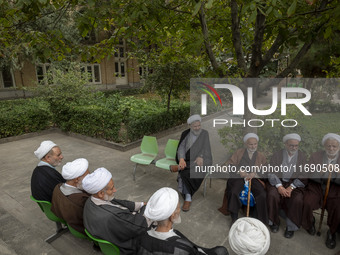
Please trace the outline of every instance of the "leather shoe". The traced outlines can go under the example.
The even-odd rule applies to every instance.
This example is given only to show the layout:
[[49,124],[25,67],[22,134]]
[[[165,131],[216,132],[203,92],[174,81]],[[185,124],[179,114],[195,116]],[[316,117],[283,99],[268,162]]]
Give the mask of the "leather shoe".
[[315,217],[313,217],[313,223],[311,228],[307,230],[308,233],[313,236],[314,235],[316,234],[315,221]]
[[294,235],[294,231],[288,231],[287,227],[285,230],[284,237],[287,238],[292,238]]
[[178,165],[170,165],[170,171],[173,172],[178,172]]
[[191,202],[189,201],[184,201],[182,208],[182,211],[185,212],[189,211],[190,209]]
[[328,229],[327,236],[327,238],[325,243],[328,248],[330,249],[334,249],[336,245],[336,235],[335,233],[333,234],[332,235]]
[[279,225],[273,224],[274,225],[270,225],[271,232],[273,233],[277,233],[279,230]]

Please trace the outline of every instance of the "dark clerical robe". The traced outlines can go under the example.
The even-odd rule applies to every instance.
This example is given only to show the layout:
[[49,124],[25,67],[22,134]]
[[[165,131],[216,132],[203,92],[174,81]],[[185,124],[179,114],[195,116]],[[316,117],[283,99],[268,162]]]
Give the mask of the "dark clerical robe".
[[[175,229],[174,232],[177,236],[173,236],[166,239],[167,240],[162,240],[149,235],[148,233],[145,233],[140,236],[138,242],[138,250],[137,255],[150,255],[154,254],[161,255],[174,255],[172,254],[181,255],[201,255],[205,254],[214,255],[228,255],[228,252],[226,248],[221,246],[210,249],[200,247],[196,245],[186,238],[182,233]],[[199,251],[199,249],[203,250],[204,252]]]
[[[322,205],[324,197],[328,176],[328,172],[322,173],[314,172],[310,177],[304,195],[304,205],[303,214],[302,225],[306,230],[310,229],[313,223],[313,210],[319,209]],[[335,233],[340,223],[340,173],[333,172],[332,174],[330,186],[328,195],[326,205],[325,207],[328,213],[327,221],[327,225],[329,226],[331,234]],[[322,165],[327,163],[326,159],[327,159],[326,153],[323,151],[319,151],[312,154],[309,161],[309,166],[313,165],[318,166],[322,169]],[[340,154],[335,162],[331,164],[335,163],[339,168],[340,162]]]
[[79,193],[75,193],[65,196],[60,189],[61,184],[58,184],[55,188],[53,193],[52,200],[52,204],[51,211],[58,217],[64,220],[73,228],[79,232],[86,234],[84,230],[83,219],[83,211],[85,203],[90,195],[85,192]]
[[[303,195],[305,186],[308,180],[304,178],[302,173],[300,173],[300,169],[302,169],[306,163],[306,157],[304,153],[300,151],[298,151],[295,169],[293,165],[291,168],[291,173],[286,176],[279,176],[275,175],[272,179],[269,174],[269,181],[267,184],[267,199],[269,218],[274,224],[279,225],[279,210],[283,209],[286,215],[297,227],[301,227],[303,204]],[[270,164],[272,166],[281,166],[283,162],[283,154],[288,152],[284,149],[274,153],[271,159]],[[291,197],[287,198],[281,196],[278,192],[276,185],[281,183],[284,188],[289,187],[292,183],[296,188],[291,192]]]
[[[201,178],[190,178],[190,169],[193,169],[195,166],[195,161],[197,157],[203,157],[203,166],[208,166],[212,164],[212,157],[210,144],[209,135],[206,130],[202,129],[201,132],[194,143],[192,145],[188,151],[187,149],[185,156],[186,168],[178,172],[184,184],[192,196],[197,190],[198,190],[204,178],[204,176]],[[180,138],[179,145],[181,144],[186,137],[191,132],[189,128],[182,133]],[[179,159],[177,154],[177,163],[179,163]]]
[[[244,178],[233,176],[228,179],[225,193],[227,198],[228,210],[230,212],[237,214],[242,205],[239,197],[240,193],[244,188]],[[266,197],[266,193],[263,182],[257,178],[253,178],[251,185],[251,191],[254,196],[256,205],[255,206],[256,210],[257,218],[265,224],[268,224],[268,218]],[[259,166],[266,164],[266,158],[262,153],[257,151],[253,153],[252,159],[249,158],[247,150],[245,148],[241,148],[236,151],[228,161],[227,164],[235,166],[239,169],[243,166]]]
[[66,182],[66,181],[59,172],[55,169],[51,167],[44,165],[40,166],[37,166],[34,170],[31,179],[31,189],[32,195],[35,199],[40,200],[52,202],[52,197],[53,191],[55,187],[57,184]]
[[85,204],[84,211],[84,227],[94,236],[106,240],[118,246],[120,250],[120,255],[129,254],[136,254],[136,237],[147,231],[148,225],[144,216],[143,217],[145,206],[143,206],[139,212],[134,212],[135,208],[135,203],[130,201],[114,199],[110,202],[114,205],[105,204],[101,205],[96,205],[90,197]]

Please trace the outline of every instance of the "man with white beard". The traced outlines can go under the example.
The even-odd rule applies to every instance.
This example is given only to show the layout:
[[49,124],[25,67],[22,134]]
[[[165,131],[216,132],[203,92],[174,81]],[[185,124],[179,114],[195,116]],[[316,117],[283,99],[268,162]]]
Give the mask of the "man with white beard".
[[322,138],[322,145],[324,146],[324,150],[319,151],[312,154],[309,161],[309,168],[322,169],[322,171],[316,171],[310,175],[309,180],[304,197],[304,204],[302,225],[312,236],[316,232],[310,230],[314,228],[315,220],[313,216],[313,210],[319,209],[322,205],[327,184],[328,179],[330,176],[330,185],[325,207],[328,213],[327,222],[329,229],[327,233],[326,246],[331,249],[334,249],[336,245],[336,232],[340,225],[340,174],[339,170],[340,164],[340,157],[339,153],[340,143],[340,138],[339,134],[329,133]]
[[[259,137],[254,133],[249,133],[244,136],[243,140],[245,147],[237,150],[226,163],[226,165],[231,165],[236,167],[239,173],[232,174],[231,172],[229,179],[228,179],[222,206],[219,210],[223,213],[223,209],[227,208],[230,213],[232,221],[232,225],[238,218],[238,212],[242,205],[240,199],[240,193],[244,188],[245,181],[252,180],[251,188],[251,192],[254,196],[256,205],[254,211],[255,217],[257,218],[265,224],[268,224],[268,216],[266,198],[266,193],[263,181],[259,177],[261,166],[266,164],[266,158],[263,153],[257,151]],[[253,167],[255,167],[257,171],[252,171]]]
[[89,173],[88,169],[89,163],[85,158],[79,158],[75,160],[64,165],[62,169],[62,176],[67,182],[58,184],[54,189],[52,199],[52,203],[51,210],[55,215],[64,220],[73,228],[79,232],[85,234],[83,223],[83,210],[85,203],[90,195],[83,191],[82,185],[82,181]]
[[197,246],[184,236],[180,231],[173,229],[174,224],[181,223],[179,197],[177,192],[171,188],[165,187],[156,191],[149,200],[145,210],[145,216],[149,219],[157,223],[156,227],[149,230],[140,236],[138,246],[138,255],[149,255],[156,254],[169,255],[173,254],[182,255],[187,255],[198,254],[202,255],[206,254],[213,255],[228,255],[228,252],[226,248],[222,246],[218,246],[210,249]]
[[33,197],[38,200],[48,201],[51,202],[52,198],[53,191],[56,185],[60,183],[64,183],[66,180],[62,176],[55,168],[60,165],[63,157],[60,147],[52,141],[47,140],[42,142],[39,147],[34,153],[35,155],[40,161],[37,166],[34,170],[31,177],[31,192]]
[[143,216],[145,207],[143,202],[133,202],[125,200],[120,200],[115,198],[116,188],[110,172],[104,168],[98,168],[92,173],[86,176],[83,180],[83,189],[87,192],[92,195],[85,204],[84,211],[84,225],[91,235],[108,241],[118,246],[120,250],[120,254],[136,254],[136,242],[135,238],[147,230],[148,226],[147,219]]
[[304,166],[306,162],[306,157],[304,153],[298,149],[301,138],[297,133],[291,133],[293,134],[288,134],[283,137],[283,141],[285,148],[274,153],[269,164],[272,166],[281,166],[282,172],[274,174],[270,173],[268,174],[267,193],[267,200],[269,216],[269,223],[271,231],[274,233],[278,232],[280,223],[279,217],[280,209],[286,221],[286,227],[284,235],[287,238],[293,238],[294,232],[300,228],[302,219],[303,203],[303,194],[306,183],[307,185],[307,180],[300,171]]

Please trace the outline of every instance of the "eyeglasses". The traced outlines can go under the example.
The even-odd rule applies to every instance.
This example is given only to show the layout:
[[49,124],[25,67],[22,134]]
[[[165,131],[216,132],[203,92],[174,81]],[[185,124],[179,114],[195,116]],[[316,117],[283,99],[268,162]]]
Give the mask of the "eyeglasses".
[[297,145],[292,144],[288,144],[288,147],[291,148],[298,148],[299,147],[298,143]]

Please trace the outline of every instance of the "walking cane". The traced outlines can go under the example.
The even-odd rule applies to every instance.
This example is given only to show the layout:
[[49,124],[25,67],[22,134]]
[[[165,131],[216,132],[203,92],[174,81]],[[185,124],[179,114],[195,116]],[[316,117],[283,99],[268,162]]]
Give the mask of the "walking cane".
[[330,186],[330,182],[332,174],[332,172],[329,172],[326,188],[323,202],[321,214],[320,219],[319,227],[317,232],[317,236],[320,236],[321,234],[321,229],[324,216],[324,213],[326,204],[329,191]]
[[250,201],[251,186],[251,180],[252,180],[251,178],[248,182],[248,195],[247,204],[247,208],[246,217],[249,217]]

